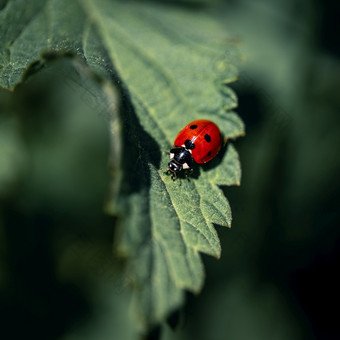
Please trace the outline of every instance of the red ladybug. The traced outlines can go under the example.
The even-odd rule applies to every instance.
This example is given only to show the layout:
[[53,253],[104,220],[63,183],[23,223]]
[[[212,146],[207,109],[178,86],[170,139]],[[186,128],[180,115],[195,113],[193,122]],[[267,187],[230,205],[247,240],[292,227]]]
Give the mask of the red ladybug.
[[176,179],[177,175],[181,170],[185,170],[187,178],[187,173],[192,173],[194,161],[199,164],[206,163],[215,157],[219,151],[222,145],[222,140],[220,131],[217,125],[211,121],[202,119],[200,120],[195,120],[184,127],[177,136],[174,142],[175,147],[170,150],[170,161],[168,164],[168,169],[172,174],[172,179]]

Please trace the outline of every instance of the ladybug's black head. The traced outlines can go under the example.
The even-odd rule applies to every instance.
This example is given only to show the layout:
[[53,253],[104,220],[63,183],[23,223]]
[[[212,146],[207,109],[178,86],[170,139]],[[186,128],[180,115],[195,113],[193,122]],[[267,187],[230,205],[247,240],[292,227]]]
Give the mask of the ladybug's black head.
[[168,168],[172,173],[176,174],[180,171],[182,170],[182,165],[175,161],[176,160],[171,160],[168,164]]

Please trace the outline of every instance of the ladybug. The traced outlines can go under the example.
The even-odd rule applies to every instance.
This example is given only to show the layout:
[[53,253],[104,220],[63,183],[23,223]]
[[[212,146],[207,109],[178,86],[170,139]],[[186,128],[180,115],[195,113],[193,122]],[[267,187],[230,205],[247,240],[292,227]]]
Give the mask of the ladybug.
[[194,162],[201,164],[208,162],[215,157],[221,148],[222,144],[222,140],[220,131],[217,125],[210,120],[200,119],[201,120],[196,120],[186,125],[178,134],[174,142],[174,147],[170,151],[170,161],[168,164],[167,174],[172,173],[172,179],[175,180],[180,171],[185,170],[186,179],[188,177],[188,173],[192,173]]

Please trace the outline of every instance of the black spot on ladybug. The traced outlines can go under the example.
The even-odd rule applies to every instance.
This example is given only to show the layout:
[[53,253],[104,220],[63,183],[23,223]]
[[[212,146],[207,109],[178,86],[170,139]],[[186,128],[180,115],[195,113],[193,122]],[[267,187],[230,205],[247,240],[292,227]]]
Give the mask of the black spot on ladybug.
[[212,152],[210,150],[207,155],[208,156],[210,156]]
[[211,138],[210,135],[206,134],[204,137],[204,138],[209,144],[211,142]]
[[193,149],[195,148],[195,144],[190,140],[186,140],[184,144],[187,150],[188,149]]
[[191,124],[190,129],[196,129],[197,127],[197,125],[192,125]]

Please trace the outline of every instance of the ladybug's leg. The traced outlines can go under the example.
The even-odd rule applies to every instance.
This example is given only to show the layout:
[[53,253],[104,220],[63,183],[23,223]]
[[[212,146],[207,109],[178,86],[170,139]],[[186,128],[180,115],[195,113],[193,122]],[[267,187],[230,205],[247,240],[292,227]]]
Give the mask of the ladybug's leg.
[[189,174],[190,176],[193,172],[193,169],[191,168],[187,169],[185,171],[185,178],[190,182]]

